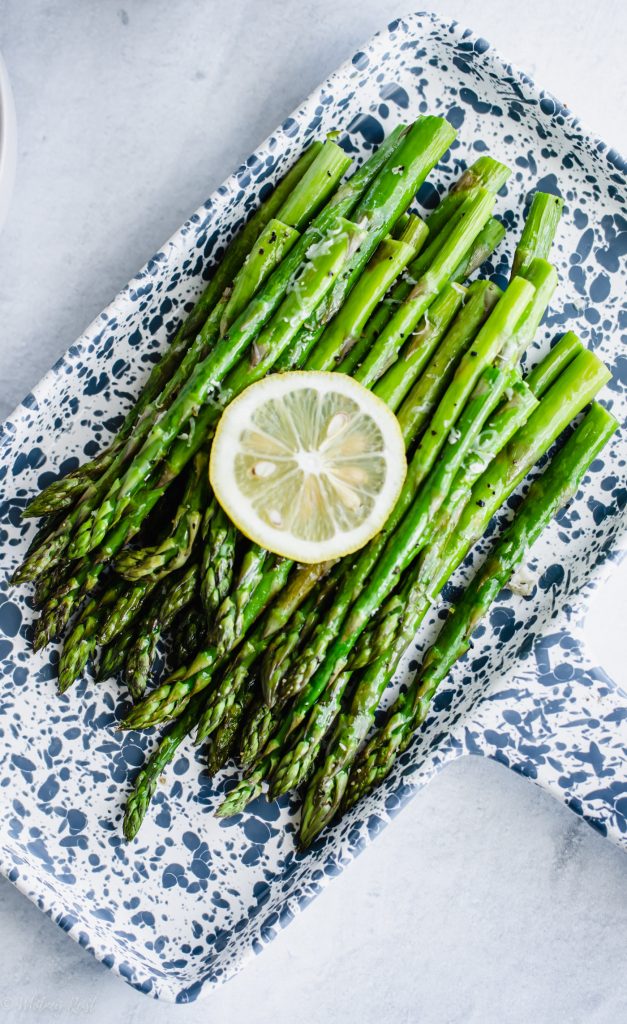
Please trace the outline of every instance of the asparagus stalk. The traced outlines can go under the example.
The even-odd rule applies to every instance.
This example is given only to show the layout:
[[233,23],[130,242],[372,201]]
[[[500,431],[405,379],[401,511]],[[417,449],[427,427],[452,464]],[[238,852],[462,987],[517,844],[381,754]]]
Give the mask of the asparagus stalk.
[[243,628],[243,619],[244,609],[262,578],[265,564],[269,553],[258,545],[251,543],[249,548],[245,551],[239,573],[231,594],[226,591],[218,608],[209,638],[221,657],[233,648]]
[[37,516],[66,507],[86,484],[98,478],[110,464],[121,441],[129,436],[135,423],[147,407],[160,393],[177,368],[187,349],[190,339],[196,335],[225,290],[236,277],[253,245],[268,222],[283,207],[309,167],[319,154],[323,144],[315,141],[302,155],[250,218],[229,246],[223,259],[214,272],[213,276],[188,317],[181,325],[160,360],[152,369],[137,401],[129,411],[112,447],[99,454],[92,460],[60,480],[55,481],[31,502],[25,514]]
[[295,188],[287,196],[276,215],[279,220],[300,231],[304,230],[315,215],[335,190],[339,182],[351,165],[351,159],[332,139],[327,139]]
[[97,638],[99,643],[104,644],[111,643],[113,639],[123,633],[130,623],[135,620],[156,585],[156,580],[150,579],[126,586],[117,587],[117,598],[110,611],[101,621]]
[[297,670],[285,684],[281,694],[284,698],[299,691],[313,675],[324,657],[329,645],[338,632],[351,603],[365,585],[387,542],[414,500],[415,496],[443,448],[465,403],[484,369],[490,366],[502,348],[509,344],[517,329],[521,315],[530,304],[533,288],[521,278],[511,283],[477,336],[470,349],[461,360],[451,383],[440,401],[429,430],[423,437],[409,465],[405,484],[395,507],[382,530],[362,551],[339,588],[330,611],[324,616],[308,649],[301,660]]
[[87,605],[65,641],[59,663],[58,688],[60,693],[65,693],[79,676],[96,650],[99,627],[103,615],[118,599],[120,587],[114,584],[99,600],[91,600]]
[[[482,157],[464,172],[427,221],[431,251],[421,255],[408,269],[407,280],[399,281],[368,322],[364,336],[364,347],[359,358],[367,351],[386,326],[399,304],[407,298],[415,281],[429,266],[423,259],[430,260],[442,244],[442,237],[434,248],[432,244],[470,193],[481,187],[496,194],[505,183],[511,172],[508,168],[489,157]],[[505,229],[492,217],[478,238],[477,243],[483,237],[488,247],[484,257],[472,269],[477,268],[502,239]],[[460,277],[458,268],[454,279],[459,280],[471,273],[472,268]]]
[[126,550],[117,558],[115,566],[116,572],[124,578],[132,582],[136,582],[149,578],[154,582],[185,565],[189,559],[200,527],[206,505],[208,492],[208,454],[202,450],[194,458],[181,502],[177,508],[169,535],[160,544],[135,550]]
[[[503,225],[492,217],[480,232],[472,246],[458,265],[449,282],[428,309],[402,350],[400,355],[378,381],[373,390],[395,410],[419,376],[428,360],[434,351],[450,321],[449,312],[456,313],[466,293],[459,283],[463,281],[482,265],[489,255],[499,244],[505,233]],[[359,341],[339,366],[341,372],[352,373],[375,343],[381,331],[370,327],[378,315],[378,310],[369,322]],[[390,303],[390,310],[400,300],[383,300]],[[411,285],[407,284],[407,295],[411,289]]]
[[[257,338],[254,367],[244,365],[225,380],[226,376],[281,300],[296,271],[301,266],[303,253],[312,254],[311,238],[323,235],[325,247],[340,227],[340,238],[347,233],[346,221],[341,218],[342,207],[352,210],[354,203],[353,193],[347,198],[340,189],[236,322],[205,360],[199,364],[185,387],[150,434],[117,487],[113,488],[96,515],[90,531],[84,529],[82,538],[73,545],[74,554],[78,555],[96,545],[109,527],[119,519],[131,497],[141,485],[151,467],[172,442],[192,411],[207,400],[220,384],[220,408],[250,382],[267,373],[327,293],[337,274],[324,280],[326,287],[315,292],[315,301],[305,302],[306,291],[301,290],[299,301],[294,299],[295,291],[289,293],[273,319]],[[410,129],[397,150],[399,161],[405,153],[411,158],[397,175],[388,167],[375,180],[354,212],[356,222],[364,227],[362,234],[353,225],[353,251],[357,251],[364,240],[363,252],[349,263],[338,285],[343,299],[373,251],[406,206],[413,193],[451,141],[451,127],[438,118],[425,118]],[[351,254],[350,247],[343,255],[343,263]],[[321,260],[320,246],[316,246],[317,258]],[[307,263],[302,276],[308,276]]]
[[78,467],[64,476],[53,481],[30,501],[22,513],[23,518],[38,517],[62,511],[74,502],[75,498],[83,493],[90,482],[97,479],[109,466],[115,456],[115,445],[105,449],[88,462]]
[[[307,607],[310,600],[315,597],[317,588],[329,572],[329,563],[321,563],[313,566],[302,567],[292,577],[285,589],[266,613],[263,619],[252,634],[246,638],[232,667],[227,669],[207,697],[197,729],[196,743],[200,742],[217,728],[224,714],[237,695],[237,690],[247,683],[249,671],[260,654],[264,653],[273,637],[282,636],[285,625],[299,615],[301,606]],[[206,687],[211,678],[211,667],[200,670],[196,686]]]
[[561,372],[583,349],[583,345],[577,336],[572,332],[567,332],[553,347],[548,354],[528,375],[526,379],[528,386],[535,396],[540,398]]
[[486,562],[467,588],[459,604],[448,618],[436,641],[425,657],[420,671],[413,679],[406,693],[396,701],[383,728],[376,733],[353,766],[344,798],[343,809],[349,808],[388,774],[397,755],[409,745],[412,735],[425,718],[435,691],[454,663],[469,647],[472,634],[480,621],[547,524],[577,491],[589,466],[618,426],[613,417],[595,403],[580,425],[550,463],[544,474],[534,482],[509,527],[496,543]]
[[[199,739],[211,734],[211,727],[202,716],[205,697],[200,688],[188,702],[172,728],[160,742],[156,750],[145,767],[139,774],[128,802],[124,822],[124,833],[127,839],[133,838],[140,826],[155,790],[158,778],[175,755],[179,745],[197,722]],[[264,649],[268,639],[281,629],[329,570],[329,564],[303,566],[264,617],[256,632],[256,637],[248,637],[247,645],[258,644],[257,654]],[[204,708],[208,716],[212,716],[216,726],[224,720],[215,713],[215,703],[210,700]],[[242,693],[231,688],[234,695],[230,705],[234,706],[236,701],[242,698]]]
[[268,223],[248,254],[242,270],[236,278],[229,298],[225,306],[220,323],[220,335],[223,336],[242,310],[247,306],[268,276],[272,273],[299,238],[299,232],[287,223],[273,218]]
[[123,671],[131,646],[134,641],[134,630],[130,627],[122,635],[115,638],[114,642],[101,648],[99,661],[96,676],[98,682],[114,677]]
[[205,514],[202,537],[200,592],[208,624],[212,621],[213,616],[230,589],[233,573],[235,553],[236,530],[214,497]]
[[134,701],[140,700],[145,691],[160,639],[169,628],[179,613],[189,606],[196,596],[200,570],[198,562],[190,562],[183,571],[166,578],[160,585],[148,611],[137,627],[128,646],[125,675],[130,694]]
[[548,258],[563,208],[563,201],[561,197],[539,192],[535,192],[526,218],[521,237],[513,258],[511,274],[512,278],[528,270],[531,263],[535,258]]
[[[423,221],[416,218],[410,222],[399,240],[389,237],[383,239],[338,314],[328,326],[315,346],[306,364],[307,369],[332,369],[343,360],[357,340],[371,313],[399,274],[414,256],[426,237],[428,230]],[[411,242],[404,240],[409,236]]]
[[294,788],[307,778],[320,752],[323,743],[340,710],[342,699],[352,675],[352,671],[348,670],[338,674],[311,710],[290,750],[289,762],[283,757],[280,761],[277,754],[276,764],[270,776],[269,798],[273,800]]
[[355,216],[357,221],[361,215],[374,230],[370,234],[370,241],[354,259],[346,275],[342,276],[331,293],[300,332],[292,357],[300,362],[317,344],[325,328],[342,306],[380,241],[391,231],[401,215],[406,211],[421,183],[449,146],[455,135],[447,124],[424,116],[415,123],[387,165],[388,174],[380,176]]
[[174,639],[171,658],[173,667],[178,667],[189,663],[196,655],[206,638],[206,619],[204,613],[198,603],[193,602],[180,613],[174,628]]
[[492,192],[496,195],[506,183],[511,173],[510,168],[488,156],[481,156],[471,166],[467,168],[451,188],[449,193],[439,204],[429,217],[427,221],[431,238],[436,237],[444,225],[448,222],[464,200],[466,194],[474,189],[482,187]]
[[263,698],[268,707],[272,707],[276,701],[278,684],[283,677],[293,655],[300,645],[304,644],[312,633],[319,609],[323,607],[327,594],[335,585],[334,575],[330,574],[326,580],[326,584],[319,587],[297,611],[291,618],[285,627],[275,635],[265,651],[260,670]]
[[379,338],[376,348],[369,353],[355,373],[355,378],[366,386],[372,385],[394,361],[403,344],[410,335],[425,312],[445,285],[489,218],[494,204],[494,195],[481,189],[476,195],[470,194],[450,222],[451,232],[447,239],[414,286],[406,299],[398,308]]
[[[334,230],[318,245],[309,248],[309,257],[271,320],[256,338],[252,358],[223,379],[239,353],[235,343],[227,350],[220,347],[233,337],[230,330],[217,344],[212,354],[198,366],[178,396],[151,431],[141,450],[132,462],[121,481],[111,488],[107,497],[93,517],[82,525],[70,546],[70,553],[78,557],[98,544],[122,515],[153,466],[176,438],[182,426],[197,409],[210,401],[217,421],[223,408],[250,383],[263,377],[278,355],[295,335],[302,323],[330,289],[352,253],[363,241],[365,232],[347,219],[337,218]],[[289,254],[269,281],[290,262]],[[210,370],[215,363],[215,375],[211,377]],[[256,299],[246,309],[251,310]]]
[[[325,758],[324,767],[316,777],[315,789],[307,799],[309,828],[320,830],[336,813],[344,793],[351,765],[372,724],[382,696],[435,597],[434,589],[427,583],[437,572],[449,539],[472,486],[480,477],[492,458],[502,450],[538,403],[525,384],[518,382],[513,388],[512,397],[497,410],[482,431],[476,447],[467,455],[444,504],[436,518],[433,530],[434,539],[402,585],[400,594],[388,600],[370,636],[363,633],[351,659],[351,669],[368,666],[355,687],[350,707],[338,720]],[[299,766],[305,754],[288,746],[275,770],[292,786],[300,784]],[[445,578],[440,574],[440,585],[444,586]]]
[[[450,382],[458,362],[491,313],[501,294],[497,286],[482,280],[469,286],[466,301],[446,335],[398,410],[397,417],[407,446],[418,437],[434,411],[440,398]],[[405,382],[399,379],[399,375],[395,373],[392,377],[384,378],[375,389],[375,393],[384,398],[386,392],[391,395],[394,407],[405,388]],[[398,361],[403,365],[413,359],[422,348],[422,340],[419,338],[416,348],[412,348]],[[396,364],[390,370],[396,370]]]
[[[308,566],[297,574],[283,592],[290,568],[290,562],[282,561],[277,563],[264,573],[262,579],[245,608],[243,628],[238,643],[245,639],[246,651],[251,644],[259,654],[274,631],[282,628],[308,593],[308,587],[328,571],[328,563]],[[150,694],[128,714],[121,726],[124,730],[145,728],[179,716],[193,697],[209,685],[217,669],[221,667],[230,651],[218,652],[215,647],[207,646],[187,669],[177,673]],[[269,609],[268,616],[251,637],[247,637],[248,631],[277,594],[281,595],[275,606]]]
[[187,463],[205,443],[212,410],[205,407],[190,424],[187,436],[178,440],[172,448],[164,464],[155,475],[148,490],[139,495],[130,514],[115,528],[97,552],[89,559],[78,560],[58,590],[48,599],[35,628],[33,646],[37,651],[62,632],[74,611],[79,607],[82,601],[93,593],[106,566],[118,553],[122,547],[136,534],[145,518],[163,495],[170,481],[179,474]]
[[175,755],[176,751],[192,727],[201,706],[201,696],[190,703],[185,712],[173,725],[169,731],[159,742],[155,750],[144,767],[139,772],[134,781],[133,789],[127,801],[123,823],[123,833],[128,842],[136,836],[144,818],[162,772]]
[[207,756],[207,769],[210,775],[216,774],[226,763],[234,747],[240,726],[253,698],[253,689],[249,686],[239,690],[233,702],[222,718],[218,727],[212,736]]

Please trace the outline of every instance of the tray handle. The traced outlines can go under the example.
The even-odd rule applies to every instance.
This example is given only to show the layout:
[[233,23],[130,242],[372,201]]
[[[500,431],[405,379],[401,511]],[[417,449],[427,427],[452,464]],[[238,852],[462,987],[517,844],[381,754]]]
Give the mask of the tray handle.
[[524,668],[508,674],[501,685],[493,688],[466,725],[464,741],[466,752],[485,755],[530,779],[564,803],[600,833],[627,850],[627,696],[594,661],[579,630],[570,626],[538,637]]

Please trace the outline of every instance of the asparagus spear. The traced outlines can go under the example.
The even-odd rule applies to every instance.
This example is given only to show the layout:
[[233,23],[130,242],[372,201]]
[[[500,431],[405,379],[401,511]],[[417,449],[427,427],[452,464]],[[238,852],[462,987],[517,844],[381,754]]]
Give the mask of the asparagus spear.
[[318,157],[323,144],[317,140],[306,150],[253,214],[228,247],[223,259],[215,270],[211,279],[191,312],[178,329],[171,342],[159,361],[152,369],[136,403],[130,409],[112,447],[98,454],[95,458],[61,480],[55,481],[31,502],[25,514],[37,516],[66,507],[87,483],[99,477],[109,465],[121,440],[129,436],[134,424],[146,408],[159,394],[178,366],[187,349],[190,339],[196,335],[225,290],[236,277],[253,245],[271,218],[289,202],[290,195],[314,160]]
[[[243,555],[241,567],[231,594],[226,589],[223,598],[218,608],[210,635],[211,643],[215,646],[220,658],[233,648],[242,631],[244,610],[256,587],[260,583],[269,552],[252,542]],[[280,560],[275,559],[275,564]]]
[[536,396],[540,397],[554,381],[562,370],[583,350],[583,345],[577,336],[572,332],[567,332],[553,347],[549,353],[527,376],[527,385]]
[[[265,652],[273,637],[283,635],[283,628],[299,614],[301,607],[307,608],[310,600],[317,595],[316,589],[329,572],[329,563],[321,563],[313,566],[302,567],[292,577],[285,589],[266,613],[263,619],[252,634],[245,639],[233,665],[228,667],[207,697],[197,729],[196,740],[197,744],[216,729],[224,714],[237,695],[237,690],[247,685],[249,672],[259,655]],[[205,687],[211,679],[211,668],[202,670],[195,685]]]
[[197,602],[193,602],[180,613],[174,627],[174,635],[171,660],[174,668],[187,664],[192,661],[206,638],[206,619],[203,611]]
[[138,773],[134,781],[133,789],[127,801],[123,823],[123,833],[128,842],[136,836],[144,818],[162,772],[175,755],[176,751],[192,727],[200,709],[202,699],[200,696],[190,703],[185,712],[173,725],[169,731],[159,742],[155,750],[144,767]]
[[132,582],[137,582],[147,578],[154,582],[185,565],[190,557],[201,523],[208,496],[208,456],[206,451],[200,451],[194,458],[181,502],[176,511],[169,535],[158,545],[122,552],[115,564],[116,572],[124,578]]
[[[451,307],[465,297],[464,289],[458,283],[479,267],[504,236],[504,227],[492,217],[478,237],[468,255],[459,265],[450,282],[431,305],[402,350],[398,358],[375,384],[374,392],[396,410],[420,375],[443,335],[443,331],[438,332],[443,319],[445,329],[450,321],[446,314]],[[467,289],[472,296],[479,285],[485,287],[485,282],[476,282]]]
[[400,349],[412,332],[427,309],[445,285],[489,218],[494,204],[494,196],[485,190],[481,190],[476,194],[469,195],[450,222],[450,235],[429,264],[427,269],[416,282],[408,296],[400,305],[379,337],[376,349],[371,350],[355,373],[355,378],[366,386],[377,380],[394,361]]
[[389,237],[383,239],[342,307],[319,339],[306,363],[308,369],[332,369],[346,356],[358,338],[372,312],[399,274],[414,256],[425,240],[428,230],[424,222],[415,217],[407,226],[400,239]]
[[211,739],[207,756],[207,769],[210,775],[216,774],[226,763],[234,747],[240,726],[253,698],[253,692],[252,687],[248,686],[239,691],[230,707],[225,713]]
[[469,167],[464,171],[460,177],[452,186],[449,193],[439,204],[428,218],[428,225],[431,239],[435,237],[456,211],[464,200],[466,194],[474,189],[481,187],[488,189],[496,195],[506,183],[511,173],[510,168],[488,156],[481,156]]
[[223,336],[242,310],[247,306],[268,276],[272,273],[299,238],[299,232],[288,223],[273,218],[268,223],[250,251],[244,264],[245,273],[239,273],[234,282],[232,290],[224,309],[220,323],[220,335]]
[[[429,218],[427,222],[431,244],[440,235],[469,193],[481,187],[496,194],[508,178],[510,169],[487,156],[480,158],[464,172],[458,181]],[[407,298],[416,280],[428,268],[428,262],[441,246],[443,240],[441,237],[437,245],[421,255],[408,269],[407,279],[399,281],[380,305],[368,322],[363,338],[364,344],[359,359],[367,352],[386,326],[399,304]],[[504,233],[499,222],[492,217],[478,238],[477,243],[484,236],[488,249],[484,257],[501,241]],[[454,279],[459,280],[471,273],[471,268],[459,277],[459,267]],[[482,258],[473,269],[483,263]],[[357,360],[350,367],[357,365]]]
[[269,799],[274,800],[303,782],[309,775],[330,729],[337,717],[340,710],[342,699],[352,675],[351,669],[338,674],[313,707],[291,746],[289,761],[276,755],[276,763],[270,774]]
[[[526,385],[520,382],[514,386],[511,397],[496,411],[482,431],[476,447],[467,455],[445,502],[436,518],[433,530],[434,539],[402,585],[400,594],[388,600],[370,636],[363,634],[353,654],[350,667],[354,671],[360,664],[367,667],[355,688],[350,706],[337,722],[321,772],[316,776],[316,785],[307,806],[315,809],[307,812],[313,827],[320,828],[335,815],[344,793],[351,765],[372,724],[383,693],[393,677],[401,658],[417,632],[424,616],[435,598],[434,587],[428,583],[438,573],[447,544],[471,489],[495,455],[502,450],[538,403]],[[305,752],[288,746],[275,770],[291,787],[300,784],[300,765],[305,759]],[[438,586],[443,586],[447,579],[440,573]]]
[[365,585],[384,547],[412,503],[415,496],[444,446],[466,401],[484,369],[492,363],[500,351],[515,334],[523,312],[530,304],[533,288],[521,278],[511,283],[477,336],[470,349],[461,360],[454,377],[439,404],[428,431],[423,437],[409,465],[405,484],[395,507],[382,530],[362,551],[342,582],[329,613],[322,619],[311,644],[301,660],[297,670],[285,683],[283,698],[299,691],[311,677],[324,657],[329,645],[337,633],[354,598]]
[[563,201],[561,197],[539,192],[535,192],[529,211],[526,217],[521,237],[513,258],[511,274],[512,278],[526,271],[535,258],[547,258],[551,248],[563,208]]
[[[469,287],[466,301],[443,340],[398,410],[397,417],[407,446],[416,439],[434,411],[442,394],[447,387],[459,361],[492,311],[501,294],[497,286],[480,280]],[[381,397],[391,390],[394,403],[404,390],[404,382],[397,384],[398,374],[391,379],[382,379],[374,390]],[[423,347],[420,339],[417,348],[409,351],[405,358],[401,357],[403,365]]]
[[[100,479],[87,489],[80,502],[63,524],[45,551],[36,553],[25,562],[14,578],[15,582],[35,578],[55,563],[70,544],[76,557],[86,553],[91,536],[95,511],[110,492],[115,493],[127,468],[154,428],[159,432],[161,420],[160,415],[170,408],[199,364],[211,359],[210,354],[215,345],[220,326],[224,321],[224,311],[229,298],[225,291],[201,330],[189,346],[182,360],[163,388],[150,403],[145,404],[130,433],[117,447],[114,459]],[[252,271],[246,264],[241,268],[235,283],[252,277],[255,284],[260,276],[272,279],[275,275],[270,273],[275,266],[274,249],[283,244],[278,234],[272,243],[267,239],[263,252]],[[327,152],[324,146],[313,165],[318,188],[325,192],[329,182]],[[305,196],[314,209],[317,202],[317,193],[310,180],[308,185],[301,183],[296,187],[297,194]],[[332,148],[337,152],[336,183],[346,166],[346,156],[336,147]],[[231,302],[231,314],[241,318],[245,311],[237,309]],[[248,294],[248,286],[243,285],[238,294]],[[95,530],[94,536],[101,538],[104,534]],[[105,502],[104,516],[108,507]]]
[[260,669],[263,697],[266,704],[271,707],[275,704],[277,696],[277,687],[298,647],[306,644],[315,626],[317,616],[335,585],[335,576],[330,572],[325,580],[297,611],[282,630],[276,633],[265,651]]
[[[485,470],[492,459],[508,442],[527,419],[538,403],[528,386],[521,380],[512,384],[511,395],[495,412],[481,432],[477,445],[468,454],[456,476],[444,506],[437,515],[433,528],[432,539],[419,559],[400,595],[390,598],[370,630],[363,634],[351,658],[351,668],[365,667],[388,650],[393,639],[399,658],[416,633],[422,619],[424,599],[424,580],[434,578],[435,568],[467,502],[470,490]],[[397,626],[403,624],[404,640],[399,641]]]
[[114,638],[124,632],[131,622],[135,620],[156,585],[156,580],[148,579],[129,585],[121,585],[116,588],[117,596],[112,608],[101,621],[98,631],[98,642],[102,644],[111,643]]
[[[205,694],[199,690],[188,702],[170,732],[163,738],[146,766],[139,774],[128,802],[124,822],[124,833],[127,839],[133,838],[140,826],[156,787],[157,779],[174,756],[179,745],[198,721],[199,739],[209,735],[211,729],[201,715],[204,709],[217,725],[223,720],[215,714],[215,707],[210,702],[205,705]],[[267,639],[279,631],[295,612],[302,602],[329,570],[329,564],[303,566],[283,592],[275,604],[268,610],[256,632],[258,636],[248,638],[247,644],[251,645],[256,641],[259,653],[264,649]],[[232,704],[243,695],[239,692],[234,697]]]
[[[393,374],[395,365],[375,389],[376,393],[394,409],[400,395],[418,374],[437,345],[463,299],[465,291],[457,286],[447,286],[429,310],[429,320],[419,335],[411,339],[403,358],[403,370],[406,378],[401,382]],[[235,636],[240,632],[242,610],[257,582],[268,553],[257,545],[251,545],[247,557],[246,572],[243,583],[238,584],[235,593],[225,600],[221,606],[212,641],[219,645],[222,636],[225,647],[231,645]],[[468,311],[463,314],[462,329],[454,336],[453,345],[461,345],[476,321],[483,318],[475,303],[470,303]],[[486,295],[486,314],[492,304]],[[421,400],[417,394],[414,401],[422,406]],[[474,290],[482,290],[483,285],[475,285]],[[433,383],[433,393],[437,393],[437,384]],[[274,686],[278,685],[279,678],[275,678]],[[490,247],[495,236],[491,234]],[[501,229],[499,224],[499,238]]]
[[[302,323],[329,290],[354,250],[360,246],[365,232],[347,219],[338,218],[333,231],[318,245],[309,249],[309,260],[302,266],[300,275],[293,280],[291,289],[268,324],[256,337],[252,358],[238,367],[224,379],[226,372],[234,362],[238,353],[235,345],[226,351],[219,347],[233,335],[231,330],[217,344],[212,354],[198,366],[178,396],[151,431],[141,450],[132,462],[121,481],[111,488],[107,497],[93,517],[82,525],[70,546],[70,554],[77,556],[85,553],[101,541],[108,529],[118,521],[141,486],[146,475],[180,433],[181,427],[198,408],[208,402],[213,406],[214,420],[218,420],[221,411],[244,387],[265,375],[274,360],[294,336]],[[269,281],[290,262],[289,254]],[[215,376],[209,376],[209,369],[216,362]],[[254,301],[246,308],[251,309]]]
[[[425,176],[447,149],[454,137],[449,128],[429,117],[422,117],[415,123],[387,166],[388,175],[382,175],[359,212],[377,230],[370,234],[370,243],[355,257],[347,274],[342,276],[333,290],[302,329],[296,341],[295,351],[290,354],[300,362],[317,344],[325,328],[342,306],[376,248],[378,244],[393,227],[412,200],[414,195]],[[417,152],[423,167],[414,165]],[[369,211],[367,201],[369,197],[372,202]],[[389,211],[390,215],[381,216],[384,210]],[[374,221],[371,215],[374,209]]]
[[[465,592],[459,604],[448,618],[436,641],[425,657],[420,671],[413,679],[406,693],[396,701],[383,728],[376,733],[352,767],[342,808],[348,809],[388,774],[398,753],[407,748],[414,732],[425,718],[435,691],[454,663],[469,648],[471,636],[478,624],[542,531],[557,512],[577,491],[589,466],[615,431],[617,424],[613,417],[595,403],[583,421],[545,471],[533,484],[509,527],[497,541],[490,555]],[[308,840],[310,833],[305,833],[304,840]]]
[[120,586],[115,584],[99,599],[93,599],[86,606],[64,643],[59,665],[58,688],[60,693],[65,693],[80,675],[95,651],[98,639],[98,632],[102,617],[118,598],[120,590]]
[[115,455],[115,446],[110,446],[89,461],[63,476],[53,481],[30,501],[22,513],[23,518],[38,517],[59,512],[71,505],[77,496],[83,493],[89,483],[99,477],[109,466]]
[[277,213],[278,219],[300,231],[304,230],[315,215],[335,190],[344,173],[351,167],[351,160],[345,151],[330,139],[327,139],[316,157],[306,170],[297,187],[291,191]]
[[101,648],[96,678],[100,682],[115,676],[123,671],[131,646],[134,642],[135,636],[133,629],[129,628],[120,636],[116,637],[112,643]]
[[236,530],[214,497],[205,514],[202,537],[200,592],[208,623],[212,622],[212,617],[229,591],[231,585],[235,555]]
[[126,658],[126,681],[132,698],[135,702],[142,697],[145,691],[159,641],[164,632],[169,629],[176,616],[192,602],[196,595],[200,571],[199,563],[193,561],[187,565],[183,571],[165,578],[152,599],[150,607],[133,633]]
[[[118,521],[133,494],[139,489],[154,463],[170,445],[192,412],[220,387],[220,407],[251,382],[267,372],[323,298],[337,275],[327,279],[325,289],[304,291],[295,299],[296,292],[289,293],[273,319],[257,338],[255,367],[245,366],[224,379],[281,299],[297,268],[301,265],[303,252],[308,252],[311,260],[310,237],[320,233],[322,220],[333,229],[322,234],[330,241],[338,241],[334,233],[341,224],[340,238],[350,232],[339,216],[342,203],[350,210],[354,205],[353,195],[344,200],[340,189],[241,316],[204,361],[197,366],[189,381],[150,434],[118,485],[113,487],[95,516],[90,530],[86,527],[71,547],[75,555],[81,554],[97,544],[109,527]],[[370,255],[406,206],[416,189],[452,139],[450,126],[436,118],[425,118],[411,128],[397,150],[399,160],[407,153],[407,163],[397,165],[403,169],[395,175],[389,167],[379,175],[354,211],[355,221],[363,226],[365,241],[360,257],[347,264],[348,276],[342,277],[339,287],[344,297]],[[364,236],[353,226],[352,239],[364,240]],[[344,263],[351,254],[349,245],[342,255]],[[315,250],[318,260],[323,258],[318,245]]]
[[[273,565],[263,576],[261,581],[244,610],[244,622],[241,636],[237,638],[239,643],[245,638],[245,651],[250,646],[255,647],[255,654],[260,653],[272,633],[284,626],[293,612],[307,595],[310,581],[314,582],[328,571],[328,563],[304,567],[285,588],[291,563],[284,561]],[[120,728],[125,729],[146,728],[180,715],[194,696],[209,685],[217,669],[223,665],[227,651],[221,656],[215,647],[207,646],[189,667],[176,674],[151,693],[127,715]],[[278,593],[280,598],[253,635],[247,637],[248,631]]]
[[204,408],[190,424],[187,437],[178,440],[172,448],[165,462],[155,474],[148,490],[139,495],[130,514],[115,528],[97,552],[89,559],[78,560],[61,586],[47,601],[35,628],[33,646],[37,651],[62,632],[71,616],[85,598],[89,597],[97,587],[100,576],[107,565],[118,553],[122,546],[136,534],[145,518],[163,495],[171,479],[177,476],[206,440],[212,409]]

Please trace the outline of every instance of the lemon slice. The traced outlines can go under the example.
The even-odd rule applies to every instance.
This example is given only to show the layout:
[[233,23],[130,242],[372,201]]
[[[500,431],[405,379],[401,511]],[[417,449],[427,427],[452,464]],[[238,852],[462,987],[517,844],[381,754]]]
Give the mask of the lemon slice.
[[339,373],[296,371],[269,376],[245,389],[227,408],[218,423],[210,459],[210,481],[218,502],[240,531],[264,548],[298,562],[315,563],[340,557],[361,548],[385,523],[399,495],[406,473],[405,447],[397,419],[381,400],[348,376]]

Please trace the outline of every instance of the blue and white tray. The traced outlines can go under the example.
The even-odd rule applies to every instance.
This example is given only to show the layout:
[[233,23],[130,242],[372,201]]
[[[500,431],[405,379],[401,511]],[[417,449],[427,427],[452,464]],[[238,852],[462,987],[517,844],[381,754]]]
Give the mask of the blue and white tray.
[[[581,494],[534,549],[531,563],[537,582],[529,598],[505,593],[470,653],[437,696],[431,718],[388,781],[304,856],[295,853],[298,801],[268,804],[261,798],[237,819],[221,824],[213,816],[229,772],[212,782],[192,747],[182,749],[159,791],[138,840],[127,846],[121,837],[120,820],[130,779],[154,743],[153,735],[115,733],[116,707],[124,694],[112,683],[96,686],[89,675],[62,699],[55,692],[56,649],[33,655],[29,645],[33,617],[27,589],[9,590],[5,580],[21,558],[34,526],[20,521],[20,510],[36,489],[103,446],[186,306],[202,289],[203,272],[266,187],[280,176],[308,142],[337,127],[344,129],[356,158],[362,158],[394,124],[425,112],[446,114],[459,130],[459,139],[431,179],[442,192],[477,154],[487,150],[515,170],[499,210],[511,230],[491,269],[498,282],[505,276],[530,189],[560,190],[567,204],[554,255],[562,282],[536,347],[545,348],[553,334],[571,327],[612,366],[615,375],[603,401],[624,419],[627,364],[619,353],[625,322],[626,165],[609,147],[589,136],[566,108],[500,59],[483,39],[425,13],[395,21],[320,86],[200,208],[91,325],[5,423],[0,436],[2,591],[0,595],[0,862],[6,876],[77,941],[137,988],[158,998],[189,1001],[235,972],[368,843],[418,788],[448,761],[465,754],[487,755],[538,782],[617,843],[627,846],[627,697],[588,659],[579,633],[585,593],[614,558],[624,531],[624,449],[620,435],[593,466]],[[437,199],[432,184],[420,196],[428,207]],[[420,649],[433,631],[433,620],[419,634]]]

